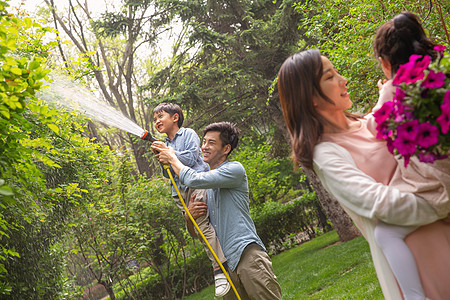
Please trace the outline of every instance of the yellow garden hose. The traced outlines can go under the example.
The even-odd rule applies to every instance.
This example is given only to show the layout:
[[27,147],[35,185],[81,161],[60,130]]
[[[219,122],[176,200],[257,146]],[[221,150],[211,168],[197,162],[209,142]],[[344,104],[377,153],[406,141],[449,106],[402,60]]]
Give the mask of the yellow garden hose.
[[163,165],[164,168],[167,172],[171,181],[184,208],[184,209],[192,223],[193,223],[198,232],[201,236],[203,240],[219,265],[221,269],[225,275],[233,290],[238,300],[242,300],[241,299],[231,279],[214,251],[204,235],[197,224],[192,216],[189,211],[173,178],[172,174],[170,170],[170,165]]

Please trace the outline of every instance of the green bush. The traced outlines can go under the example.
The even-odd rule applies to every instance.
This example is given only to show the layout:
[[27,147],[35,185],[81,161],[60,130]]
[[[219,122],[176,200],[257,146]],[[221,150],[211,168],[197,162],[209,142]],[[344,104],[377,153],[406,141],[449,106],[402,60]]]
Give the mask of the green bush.
[[[202,246],[200,251],[186,259],[186,263],[175,268],[174,269],[173,277],[171,278],[174,289],[171,293],[180,299],[183,294],[186,296],[197,292],[213,283],[213,274],[211,264]],[[151,268],[147,268],[128,278],[128,284],[124,286],[120,287],[116,285],[115,290],[116,299],[120,300],[129,299],[168,299],[167,294],[166,287],[160,275],[153,272]],[[186,281],[184,281],[184,276],[186,272]]]
[[285,249],[284,241],[291,235],[300,232],[305,233],[310,240],[318,233],[317,226],[323,227],[318,232],[325,231],[323,224],[319,224],[319,208],[315,193],[305,193],[303,196],[285,204],[274,202],[267,202],[263,205],[252,210],[252,215],[258,234],[265,245],[269,247],[275,252],[279,252]]

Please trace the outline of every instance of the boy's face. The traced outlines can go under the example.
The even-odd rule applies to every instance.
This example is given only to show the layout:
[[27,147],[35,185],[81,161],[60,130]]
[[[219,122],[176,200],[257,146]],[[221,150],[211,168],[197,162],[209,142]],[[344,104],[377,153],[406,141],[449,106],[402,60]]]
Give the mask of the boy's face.
[[156,113],[153,114],[153,119],[154,125],[158,132],[167,134],[171,132],[172,132],[175,127],[178,128],[178,114],[175,114],[171,116],[167,112],[163,111]]

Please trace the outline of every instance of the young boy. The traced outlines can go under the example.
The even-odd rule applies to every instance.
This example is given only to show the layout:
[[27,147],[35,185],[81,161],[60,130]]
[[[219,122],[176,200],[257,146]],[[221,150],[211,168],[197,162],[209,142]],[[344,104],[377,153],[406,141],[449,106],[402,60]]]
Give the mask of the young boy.
[[[200,139],[193,129],[182,127],[184,117],[181,109],[178,105],[170,103],[160,103],[153,111],[154,125],[158,132],[167,134],[166,144],[159,141],[154,142],[154,144],[164,148],[172,147],[175,151],[177,158],[184,164],[199,172],[209,171],[208,165],[203,160],[200,145]],[[209,221],[209,213],[196,219],[198,226],[206,238],[222,264],[227,262],[214,229]],[[201,240],[212,263],[214,269],[215,285],[215,297],[222,297],[229,291],[230,285],[211,252],[202,239]],[[202,202],[206,203],[206,190],[202,189],[192,189],[181,184],[177,175],[173,171],[172,173],[174,180],[187,206],[194,194],[194,202]],[[188,217],[174,187],[172,185],[172,196],[178,206],[181,210],[187,220]],[[163,175],[169,179],[167,171],[162,168]]]

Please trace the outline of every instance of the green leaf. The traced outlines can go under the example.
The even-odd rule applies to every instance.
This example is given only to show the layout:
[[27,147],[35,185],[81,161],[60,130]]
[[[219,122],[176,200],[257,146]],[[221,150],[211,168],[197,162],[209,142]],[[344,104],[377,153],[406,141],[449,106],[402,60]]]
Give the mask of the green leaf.
[[21,69],[17,67],[12,67],[10,71],[14,74],[18,75],[22,75],[22,69]]
[[48,127],[54,132],[58,134],[59,132],[59,128],[54,124],[47,124]]
[[7,186],[1,186],[0,189],[0,195],[5,196],[13,196],[14,194],[11,188]]

